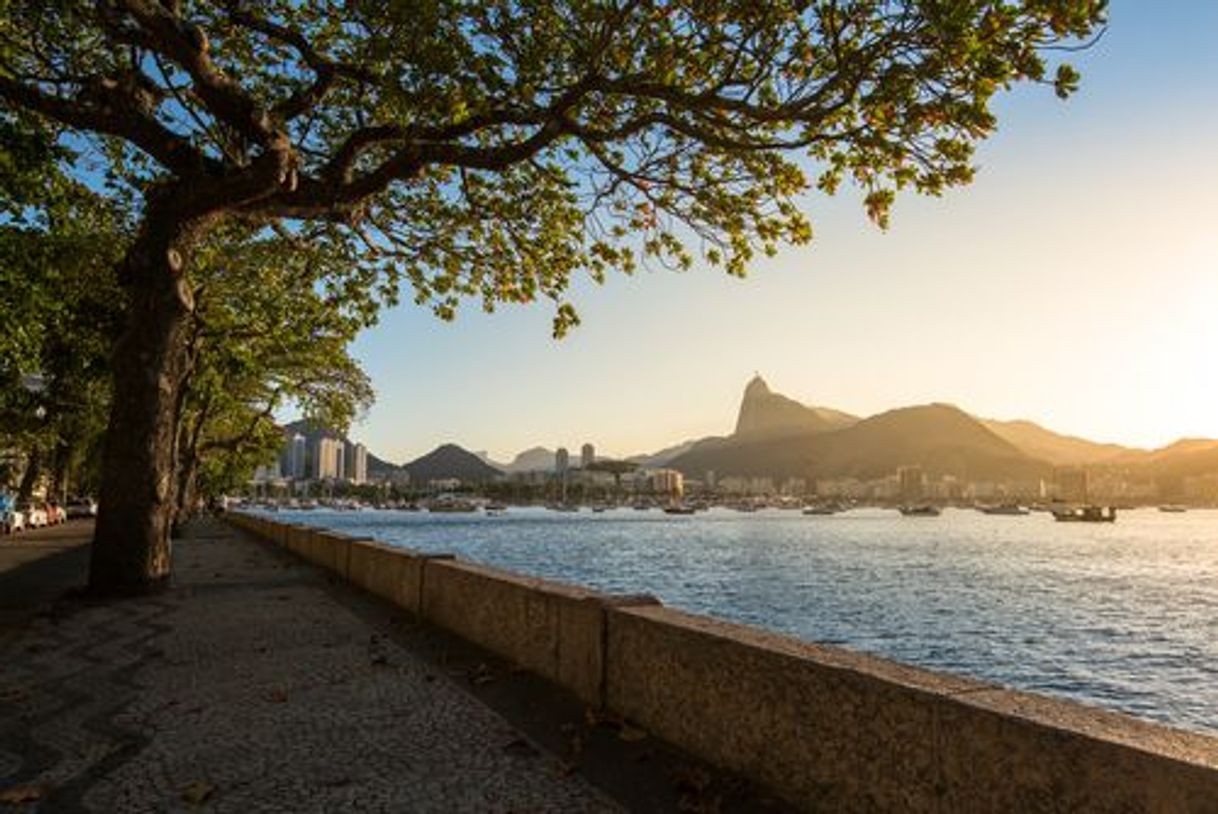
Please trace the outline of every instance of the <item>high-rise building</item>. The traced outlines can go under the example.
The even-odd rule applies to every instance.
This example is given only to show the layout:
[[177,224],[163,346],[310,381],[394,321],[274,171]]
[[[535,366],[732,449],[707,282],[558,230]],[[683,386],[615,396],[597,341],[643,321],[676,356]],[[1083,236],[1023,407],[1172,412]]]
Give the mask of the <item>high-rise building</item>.
[[302,435],[297,433],[289,436],[280,456],[280,471],[283,477],[296,480],[303,479],[307,476],[308,471],[306,463],[306,438]]
[[564,447],[560,447],[556,450],[555,459],[555,471],[559,473],[565,473],[569,468],[569,455],[568,450]]
[[336,473],[334,477],[339,480],[347,479],[348,476],[346,468],[346,444],[342,441],[336,439]]
[[1078,467],[1058,467],[1055,471],[1054,479],[1055,483],[1054,495],[1057,500],[1076,503],[1085,503],[1088,498],[1088,474],[1085,469]]
[[342,464],[342,443],[336,439],[328,437],[321,437],[316,442],[314,450],[312,475],[315,480],[337,479],[340,475],[340,468]]
[[925,480],[923,471],[920,466],[905,466],[897,468],[898,494],[902,500],[919,500],[925,496]]
[[586,468],[592,464],[595,460],[595,450],[593,444],[589,443],[585,443],[581,449],[581,468]]
[[684,479],[681,472],[670,469],[658,469],[651,474],[651,486],[653,492],[675,498],[682,498],[684,491]]
[[344,450],[344,477],[353,484],[359,485],[367,482],[367,454],[365,446],[361,443],[347,443]]

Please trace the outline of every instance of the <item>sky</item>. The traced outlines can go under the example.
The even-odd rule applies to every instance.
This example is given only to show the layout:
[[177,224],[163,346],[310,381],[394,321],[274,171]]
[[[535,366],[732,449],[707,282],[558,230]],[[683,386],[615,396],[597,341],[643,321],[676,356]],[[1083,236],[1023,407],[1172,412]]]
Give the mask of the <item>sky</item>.
[[550,338],[552,311],[545,302],[483,314],[474,305],[448,324],[409,304],[386,312],[354,347],[378,393],[377,402],[349,433],[381,457],[401,463],[449,441],[505,462],[527,447],[596,445],[598,455],[621,456],[655,450],[690,438],[731,433],[744,385],[758,371],[777,393],[865,416],[913,403],[950,402],[980,417],[1032,419],[1056,431],[1133,446],[1156,447],[1189,436],[1218,437],[1218,46],[1218,3],[1211,0],[1113,0],[1109,29],[1096,47],[1070,60],[1083,74],[1081,90],[1064,104],[1045,88],[1021,88],[998,100],[999,132],[979,148],[977,180],[938,199],[905,196],[896,203],[890,229],[881,232],[867,220],[857,194],[809,195],[803,202],[817,235],[812,243],[755,264],[744,281],[707,268],[612,278],[601,287],[581,280],[572,289],[583,323],[562,341]]

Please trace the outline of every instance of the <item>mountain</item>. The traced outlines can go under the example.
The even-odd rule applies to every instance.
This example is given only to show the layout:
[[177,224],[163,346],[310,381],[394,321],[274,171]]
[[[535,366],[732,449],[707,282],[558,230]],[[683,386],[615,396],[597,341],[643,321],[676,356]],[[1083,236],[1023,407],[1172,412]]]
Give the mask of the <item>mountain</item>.
[[369,479],[378,480],[394,480],[403,472],[403,468],[397,465],[380,458],[368,452],[367,459],[367,475]]
[[891,474],[901,465],[920,465],[929,476],[951,475],[972,480],[1029,479],[1049,474],[1050,466],[1044,461],[1028,455],[955,406],[944,404],[931,404],[893,410],[865,419],[850,427],[814,440],[814,471],[819,476],[847,475],[863,478],[874,478]]
[[402,466],[409,475],[412,483],[425,484],[432,480],[455,478],[467,482],[490,481],[503,474],[499,469],[489,466],[477,456],[454,444],[444,444],[432,451]]
[[1138,455],[1141,451],[1114,444],[1097,443],[1082,438],[1056,433],[1030,421],[1023,420],[1005,421],[977,418],[984,426],[1028,455],[1045,460],[1055,465],[1066,466],[1089,465],[1111,463],[1122,457]]
[[665,467],[673,459],[686,452],[705,438],[686,441],[660,450],[655,452],[635,455],[627,459],[644,468],[656,468]]
[[721,475],[822,478],[847,477],[870,479],[892,474],[903,465],[920,465],[929,476],[952,475],[973,480],[1025,479],[1048,475],[1051,466],[1026,454],[959,409],[943,403],[897,409],[832,430],[812,429],[807,421],[802,428],[785,434],[738,433],[726,439],[706,439],[671,461],[670,466],[697,478],[710,469]]
[[554,471],[556,464],[556,455],[554,451],[539,446],[523,451],[516,456],[512,462],[503,467],[508,473],[518,473],[534,471]]
[[807,406],[771,390],[760,375],[756,375],[746,387],[739,411],[735,432],[736,437],[762,438],[801,433],[825,432],[843,428],[858,421],[857,417],[827,408]]

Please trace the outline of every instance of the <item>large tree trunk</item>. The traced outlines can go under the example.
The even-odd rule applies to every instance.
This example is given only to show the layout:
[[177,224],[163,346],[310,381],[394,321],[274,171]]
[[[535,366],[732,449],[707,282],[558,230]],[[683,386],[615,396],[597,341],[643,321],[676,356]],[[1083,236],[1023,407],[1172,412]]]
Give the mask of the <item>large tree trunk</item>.
[[18,488],[17,502],[24,503],[30,499],[41,473],[41,447],[36,443],[30,450],[26,467]]
[[56,446],[52,458],[51,485],[48,491],[48,497],[57,501],[62,505],[66,502],[69,472],[71,464],[73,449],[69,443],[61,440]]
[[172,530],[172,536],[178,538],[182,537],[186,525],[194,514],[197,491],[197,481],[198,461],[193,455],[188,457],[179,464],[181,468],[178,474],[177,498]]
[[90,565],[89,590],[97,594],[133,594],[150,592],[164,585],[170,575],[171,560],[169,535],[176,502],[175,473],[178,392],[186,359],[185,337],[193,302],[184,274],[186,257],[202,230],[157,215],[153,206],[142,231],[123,262],[121,273],[128,295],[127,326],[115,345],[112,367],[114,379],[113,402],[104,446],[99,511]]

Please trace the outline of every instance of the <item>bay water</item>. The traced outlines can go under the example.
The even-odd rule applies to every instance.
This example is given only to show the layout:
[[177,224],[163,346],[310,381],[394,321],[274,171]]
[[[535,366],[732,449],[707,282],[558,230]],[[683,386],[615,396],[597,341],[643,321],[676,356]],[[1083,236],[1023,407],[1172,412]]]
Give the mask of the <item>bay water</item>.
[[997,516],[950,508],[939,517],[905,517],[886,509],[857,509],[826,517],[774,509],[745,514],[721,508],[685,517],[627,508],[569,513],[516,507],[499,516],[382,510],[278,512],[277,519],[320,526],[426,552],[444,552],[517,572],[619,593],[652,593],[672,607],[779,631],[808,641],[840,645],[903,662],[1110,708],[1182,728],[1218,734],[1218,510],[1165,513],[1150,509],[1122,512],[1115,524],[1056,523],[1051,515]]

